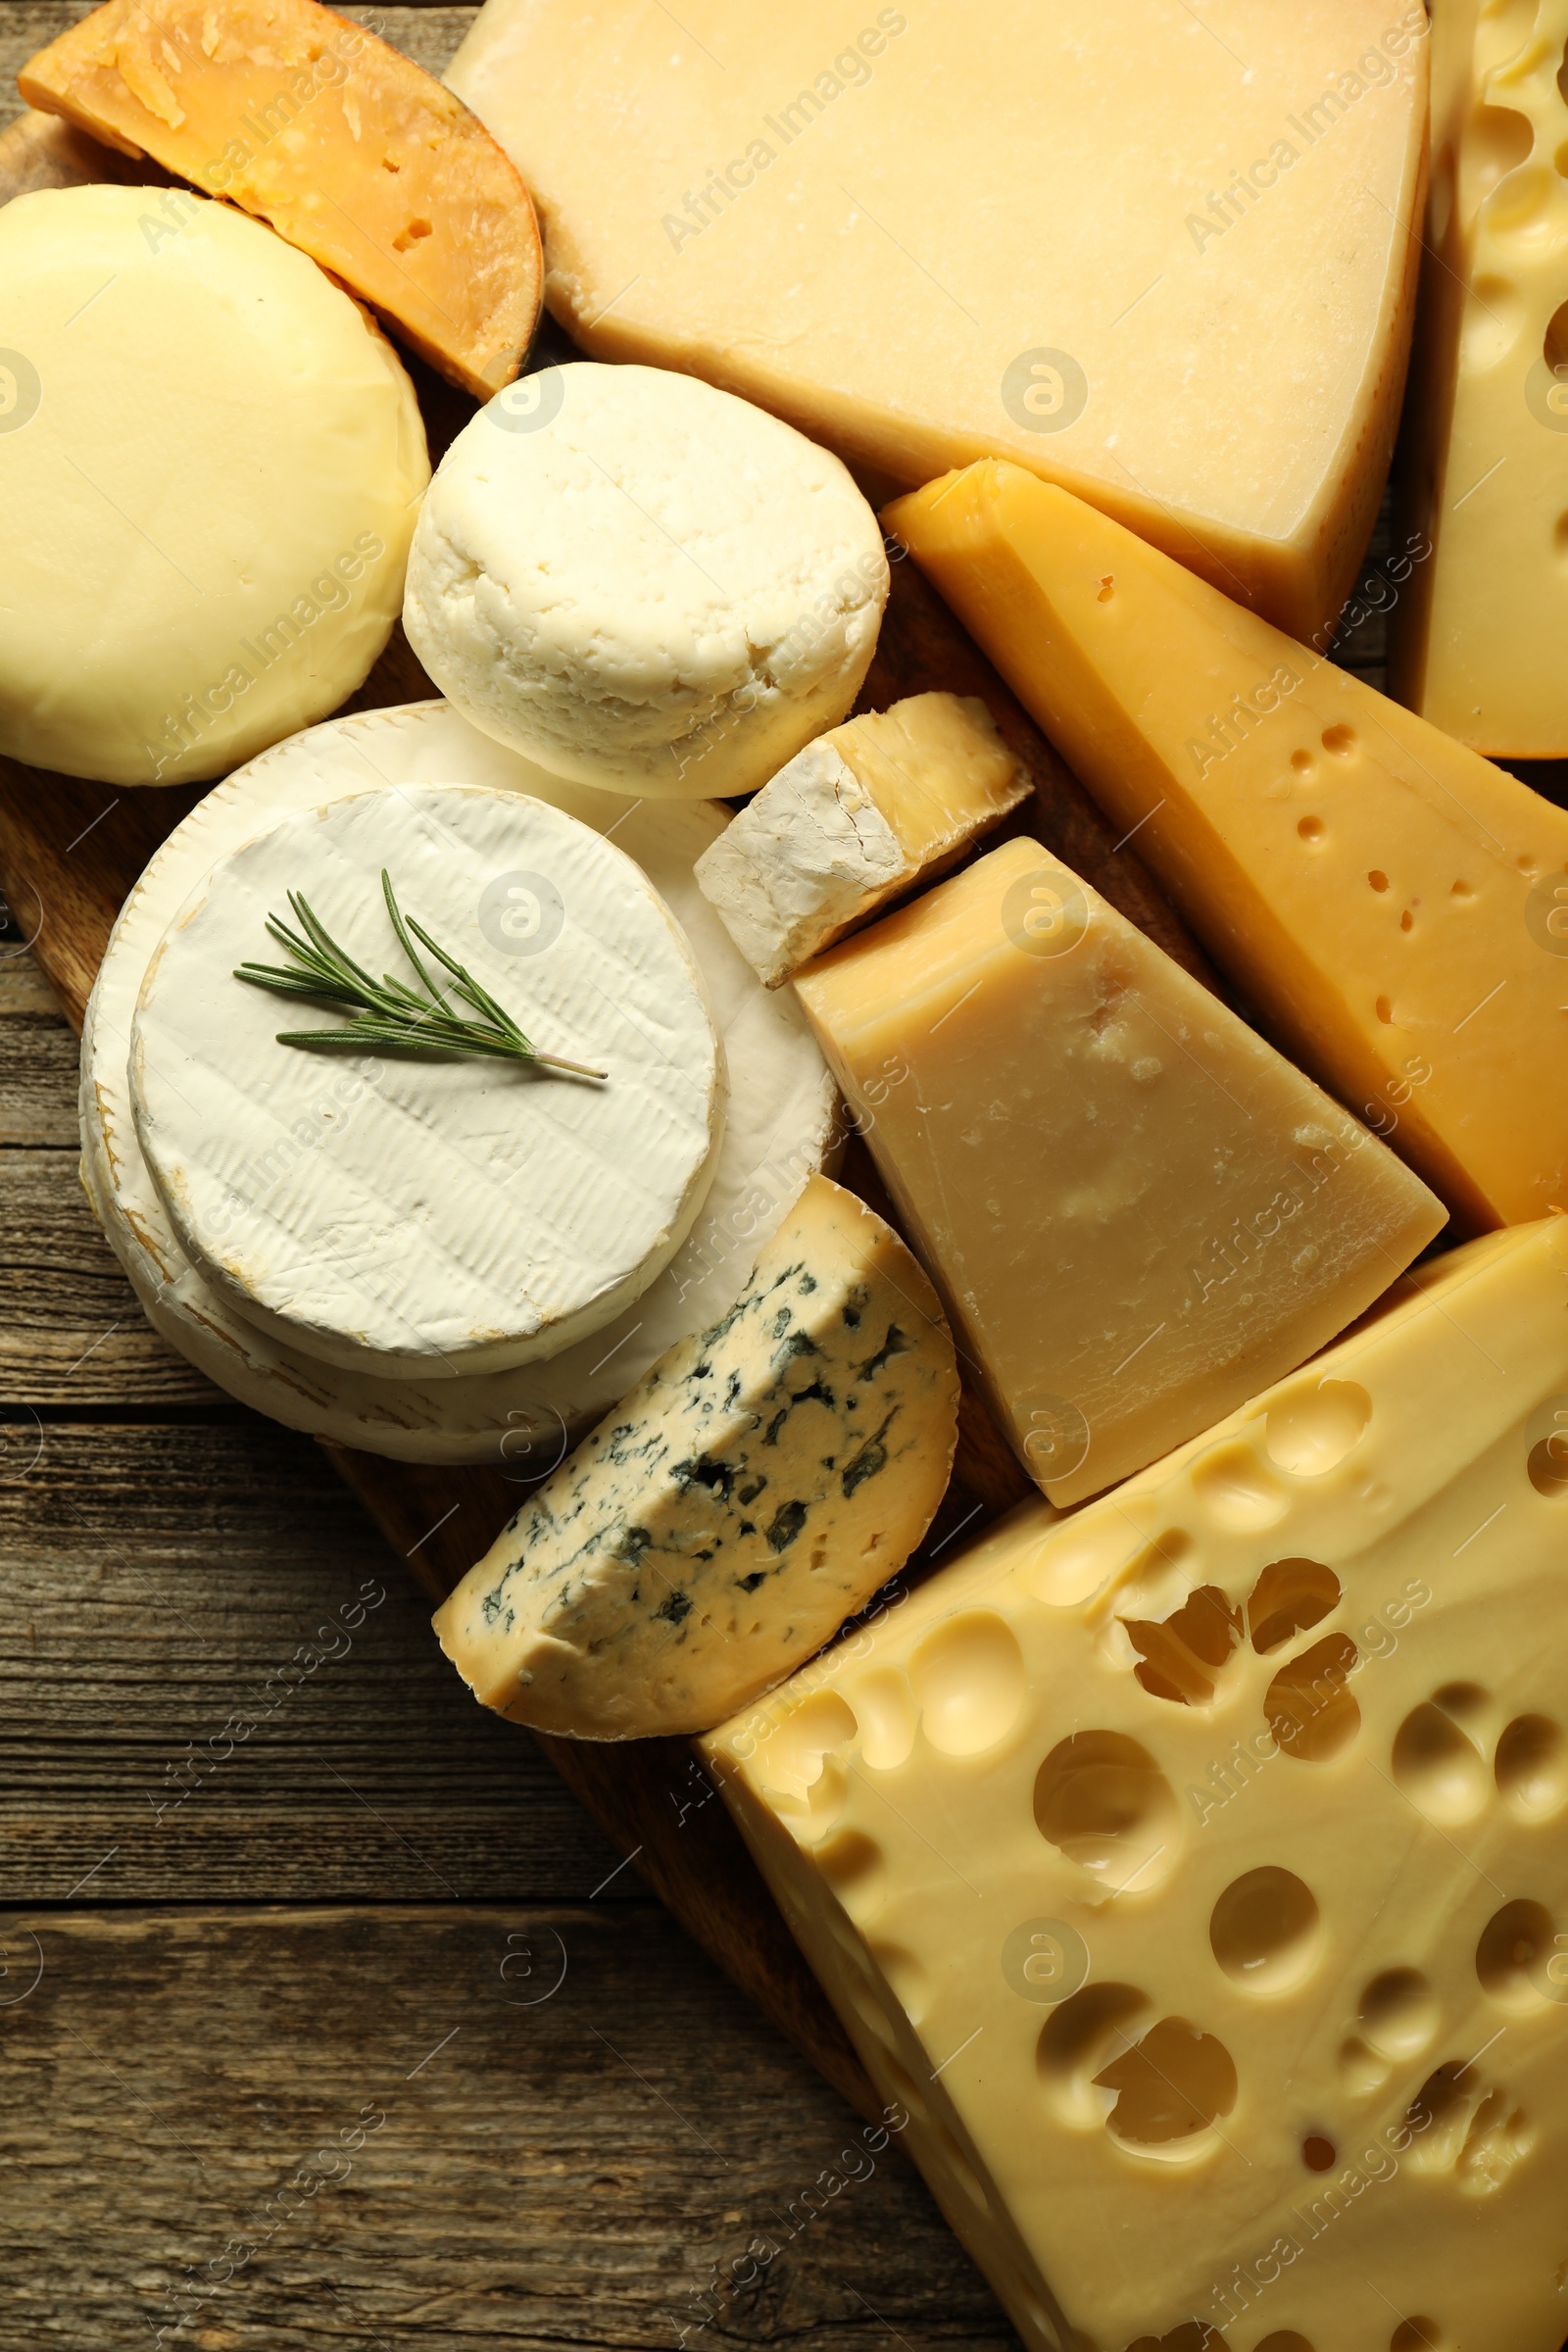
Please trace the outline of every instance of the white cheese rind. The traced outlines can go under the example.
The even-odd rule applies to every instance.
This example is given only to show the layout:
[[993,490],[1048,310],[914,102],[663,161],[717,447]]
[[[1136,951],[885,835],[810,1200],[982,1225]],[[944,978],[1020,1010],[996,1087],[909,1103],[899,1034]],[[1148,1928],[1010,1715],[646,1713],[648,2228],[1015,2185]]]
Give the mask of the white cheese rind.
[[416,505],[430,475],[423,429],[410,377],[370,318],[306,255],[233,209],[181,190],[93,185],[35,191],[5,205],[0,224],[5,341],[19,391],[0,421],[0,753],[30,763],[122,786],[182,783],[214,777],[334,709],[365,679],[396,620]]
[[898,896],[945,872],[971,845],[1030,797],[1031,779],[1002,739],[982,700],[938,691],[907,698],[884,711],[863,714],[806,747],[740,811],[735,822],[698,862],[697,879],[742,952],[768,988],[780,987],[802,965]]
[[[151,860],[120,915],[88,1007],[82,1045],[82,1174],[92,1206],[149,1317],[166,1339],[230,1395],[288,1425],[371,1452],[414,1461],[494,1464],[520,1480],[548,1471],[672,1343],[714,1320],[735,1298],[758,1250],[834,1144],[836,1094],[796,1005],[759,987],[692,879],[692,864],[727,822],[727,811],[701,803],[628,810],[623,801],[562,782],[479,734],[440,701],[334,719],[276,748],[212,791]],[[539,1365],[453,1380],[374,1379],[332,1367],[259,1331],[199,1275],[180,1249],[136,1143],[125,1074],[131,1024],[144,970],[172,916],[212,864],[291,810],[376,782],[424,785],[447,779],[527,792],[582,818],[634,856],[683,927],[704,975],[732,1078],[725,1136],[708,1197],[685,1244],[647,1294],[602,1332]]]
[[504,391],[453,441],[423,504],[410,556],[404,617],[410,640],[430,674],[470,722],[565,778],[637,795],[701,798],[749,792],[851,709],[873,654],[889,584],[876,517],[839,460],[750,404],[676,372],[580,364],[550,370]]
[[956,1357],[934,1293],[906,1247],[873,1211],[821,1177],[810,1180],[724,1318],[671,1350],[525,1505],[435,1616],[443,1647],[482,1702],[512,1719],[560,1736],[598,1740],[700,1732],[770,1687],[817,1649],[903,1566],[929,1524],[946,1487],[956,1438]]
[[[641,870],[619,848],[564,811],[519,793],[449,786],[373,788],[293,814],[216,864],[173,918],[147,969],[132,1028],[130,1080],[137,1140],[184,1252],[247,1318],[326,1362],[368,1373],[453,1377],[534,1361],[589,1337],[633,1302],[672,1258],[702,1204],[723,1130],[724,1062],[690,947]],[[265,926],[299,892],[343,950],[368,969],[413,980],[381,898],[384,868],[404,907],[516,1018],[538,1048],[605,1070],[603,1083],[498,1061],[366,1053],[352,1101],[343,1101],[338,1057],[279,1043],[276,1032],[340,1029],[344,1012],[249,987],[232,975],[236,960],[285,961]],[[507,876],[530,876],[532,924],[516,940],[507,931]]]

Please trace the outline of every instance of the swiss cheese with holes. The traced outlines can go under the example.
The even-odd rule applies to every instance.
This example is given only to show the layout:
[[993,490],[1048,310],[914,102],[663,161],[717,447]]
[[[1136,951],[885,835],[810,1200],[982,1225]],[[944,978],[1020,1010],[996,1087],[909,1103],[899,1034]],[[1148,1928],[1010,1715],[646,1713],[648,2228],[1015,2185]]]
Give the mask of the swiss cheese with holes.
[[1568,1565],[1568,1220],[1555,1218],[1474,1243],[1407,1282],[1388,1311],[1205,1436],[1067,1520],[1025,1505],[890,1614],[705,1742],[744,1834],[882,2094],[908,2107],[908,2141],[942,2206],[1036,2352],[1196,2352],[1220,2340],[1250,2352],[1555,2352],[1563,2333],[1568,2147],[1568,1650],[1560,1595]]

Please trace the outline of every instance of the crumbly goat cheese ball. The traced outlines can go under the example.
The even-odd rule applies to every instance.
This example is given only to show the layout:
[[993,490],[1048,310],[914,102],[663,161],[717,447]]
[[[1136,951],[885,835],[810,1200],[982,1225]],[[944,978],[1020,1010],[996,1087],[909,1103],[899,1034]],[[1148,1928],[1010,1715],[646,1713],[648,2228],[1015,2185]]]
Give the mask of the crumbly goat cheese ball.
[[889,585],[877,518],[840,461],[763,411],[694,378],[659,369],[581,363],[525,377],[497,396],[453,443],[425,498],[410,558],[404,617],[410,640],[433,679],[472,723],[564,777],[641,796],[717,798],[755,790],[812,738],[848,715],[871,660]]

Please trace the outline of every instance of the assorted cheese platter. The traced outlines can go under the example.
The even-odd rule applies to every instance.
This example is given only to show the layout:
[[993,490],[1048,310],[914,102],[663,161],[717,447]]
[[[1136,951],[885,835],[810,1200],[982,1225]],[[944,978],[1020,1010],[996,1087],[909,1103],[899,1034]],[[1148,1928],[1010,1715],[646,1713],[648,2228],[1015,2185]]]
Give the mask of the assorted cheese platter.
[[[1033,2352],[1552,2352],[1563,2331],[1554,2173],[1568,2152],[1565,1534],[1568,1514],[1568,815],[1490,759],[1565,748],[1540,683],[1467,630],[1452,557],[1476,448],[1478,349],[1521,390],[1497,458],[1520,532],[1562,531],[1558,276],[1496,281],[1493,241],[1556,235],[1531,145],[1568,114],[1555,0],[1437,0],[1369,32],[1357,0],[1230,1],[1228,32],[1162,3],[1131,44],[1118,7],[884,10],[847,40],[822,0],[749,25],[729,61],[639,0],[595,14],[486,0],[443,85],[316,0],[106,1],[26,66],[27,116],[0,140],[0,879],[81,1041],[82,1184],[151,1323],[229,1395],[318,1440],[437,1601],[433,1637],[480,1702],[530,1731],[669,1906],[850,2097],[900,2133]],[[1418,546],[1395,703],[1322,654],[1384,488],[1411,338],[1431,119],[1434,244],[1492,322],[1454,339],[1448,292],[1424,293]],[[1048,320],[1007,220],[1054,220]],[[1085,172],[1107,135],[1122,168],[1114,229]],[[679,153],[730,155],[676,201],[664,183]],[[1513,91],[1528,139],[1473,122]]]

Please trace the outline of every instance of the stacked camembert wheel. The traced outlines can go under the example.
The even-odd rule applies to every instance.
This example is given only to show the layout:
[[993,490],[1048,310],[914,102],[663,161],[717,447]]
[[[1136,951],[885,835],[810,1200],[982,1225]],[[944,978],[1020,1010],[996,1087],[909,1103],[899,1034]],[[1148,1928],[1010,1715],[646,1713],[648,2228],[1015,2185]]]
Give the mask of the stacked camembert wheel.
[[[113,0],[28,67],[27,95],[200,187],[31,196],[0,220],[0,487],[7,495],[0,742],[23,759],[130,784],[226,775],[152,859],[115,927],[83,1036],[84,1179],[152,1321],[229,1391],[295,1426],[408,1461],[492,1463],[532,1490],[437,1616],[442,1646],[485,1705],[544,1732],[596,1741],[693,1732],[882,2095],[1033,2352],[1554,2352],[1564,2328],[1560,2179],[1568,2161],[1568,816],[1318,655],[1380,495],[1410,326],[1428,20],[1418,6],[1370,30],[1355,0],[1233,0],[1217,22],[1162,0],[941,1],[846,28],[816,0],[749,26],[606,0],[593,19],[490,0],[453,74],[484,118],[312,0],[176,0],[157,35]],[[1526,611],[1560,605],[1563,368],[1562,7],[1446,6],[1430,310],[1404,663],[1411,697],[1486,747],[1560,750],[1561,662]],[[894,554],[926,571],[1102,808],[1033,798],[1041,744],[989,672],[875,656]],[[959,1357],[1043,1498],[903,1583],[945,1499],[952,1533],[982,1507],[955,1490]],[[1257,1027],[1108,905],[1120,856],[1148,861]],[[410,378],[348,289],[483,407],[428,474]],[[410,640],[448,699],[331,718],[386,640],[400,598]],[[541,261],[521,167],[546,200],[552,301],[603,360],[522,375]],[[838,1081],[904,1231],[830,1180]],[[906,487],[881,529],[845,460]],[[710,158],[700,189],[666,186],[671,155]],[[1409,1274],[1450,1216],[1467,1246]]]

